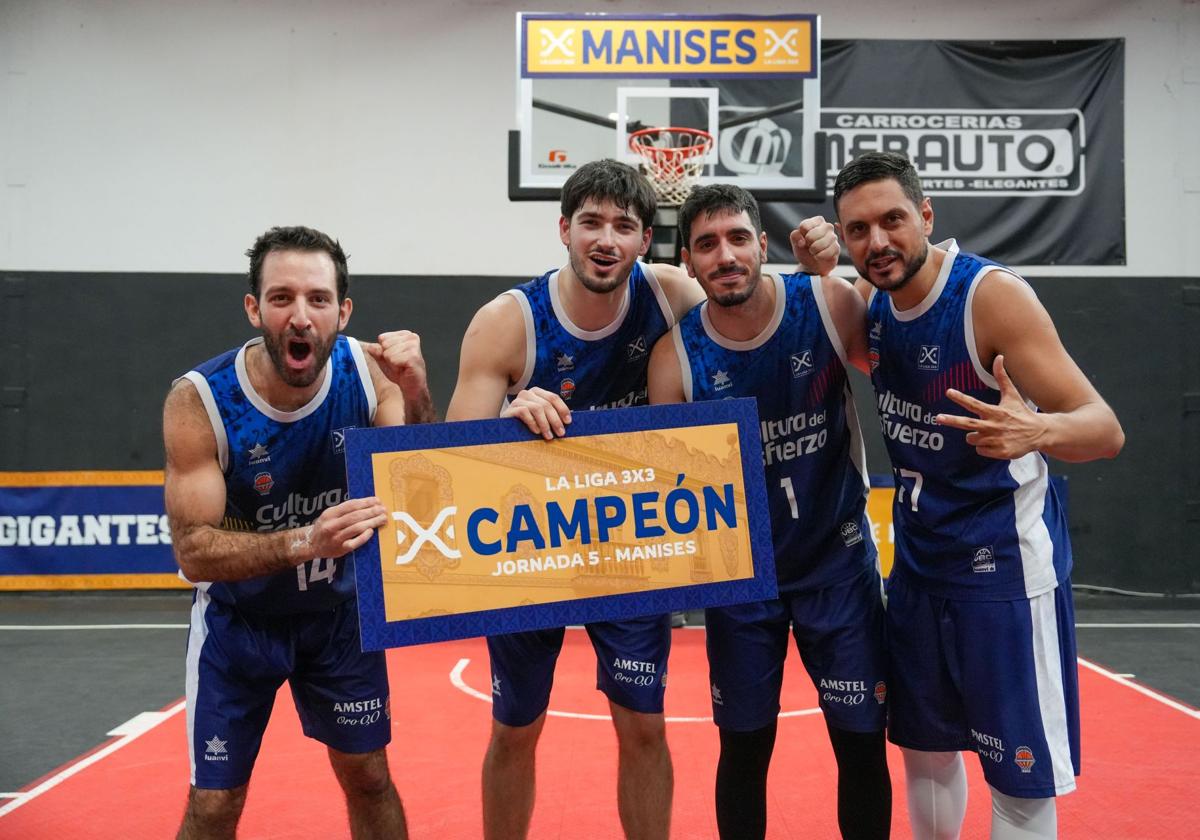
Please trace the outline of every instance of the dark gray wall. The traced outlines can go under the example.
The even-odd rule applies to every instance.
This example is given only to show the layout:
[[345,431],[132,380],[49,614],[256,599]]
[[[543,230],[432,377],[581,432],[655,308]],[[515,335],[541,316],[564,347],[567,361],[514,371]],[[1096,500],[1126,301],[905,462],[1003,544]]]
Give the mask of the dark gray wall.
[[[233,275],[0,273],[0,388],[0,470],[160,469],[162,464],[160,412],[163,397],[174,376],[254,335],[240,309],[245,281]],[[1067,475],[1071,529],[1077,563],[1074,581],[1143,591],[1200,592],[1200,574],[1191,558],[1200,542],[1200,280],[1140,278],[1053,278],[1032,281],[1074,357],[1115,409],[1127,432],[1126,449],[1116,461],[1077,465],[1052,462],[1052,473]],[[386,329],[412,328],[422,335],[435,401],[444,412],[456,375],[459,340],[479,305],[523,278],[364,276],[353,278],[351,290],[356,306],[348,332],[367,339]],[[855,388],[867,440],[870,472],[890,473],[867,380],[856,375]]]

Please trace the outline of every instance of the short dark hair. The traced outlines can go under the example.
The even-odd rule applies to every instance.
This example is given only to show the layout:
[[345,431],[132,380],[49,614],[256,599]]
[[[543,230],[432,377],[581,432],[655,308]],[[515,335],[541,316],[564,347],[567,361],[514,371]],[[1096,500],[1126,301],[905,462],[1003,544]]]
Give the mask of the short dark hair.
[[657,201],[653,188],[645,176],[630,165],[611,159],[603,159],[584,164],[569,177],[562,188],[561,199],[561,214],[569,220],[587,200],[610,201],[623,210],[631,211],[641,219],[644,228],[651,228],[657,209]]
[[833,197],[836,212],[840,199],[845,193],[862,184],[881,180],[892,179],[897,181],[905,195],[919,208],[924,199],[919,175],[907,156],[892,152],[866,152],[853,160],[841,169],[835,180]]
[[257,300],[261,292],[262,267],[267,255],[273,252],[290,250],[327,253],[335,266],[337,280],[337,295],[339,303],[345,299],[348,289],[348,279],[347,256],[338,241],[324,233],[309,227],[299,226],[276,227],[272,228],[257,238],[253,246],[244,253],[250,258],[249,281],[250,292]]
[[700,213],[704,212],[706,218],[710,218],[718,212],[727,211],[736,214],[743,211],[747,212],[753,224],[756,235],[762,233],[761,218],[757,202],[753,195],[742,187],[725,184],[714,184],[695,187],[680,208],[678,215],[678,223],[683,247],[691,247],[690,235],[693,222]]

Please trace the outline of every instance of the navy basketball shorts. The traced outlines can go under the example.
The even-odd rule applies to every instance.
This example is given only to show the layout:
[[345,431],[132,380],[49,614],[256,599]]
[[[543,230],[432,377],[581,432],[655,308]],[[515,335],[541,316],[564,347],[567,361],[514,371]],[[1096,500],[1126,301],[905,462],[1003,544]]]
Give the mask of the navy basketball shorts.
[[780,712],[780,696],[790,628],[806,670],[818,691],[819,705],[831,727],[856,732],[877,732],[885,729],[887,688],[883,608],[879,576],[873,567],[850,581],[820,590],[781,594],[780,599],[706,609],[706,633],[714,722],[722,729],[744,732],[754,731],[772,724]]
[[891,665],[890,740],[902,747],[927,751],[977,751],[987,783],[1008,796],[1043,798],[1072,792],[1080,766],[1078,689],[1073,604],[1069,580],[1035,598],[1010,601],[960,601],[931,596],[895,578],[888,582],[887,626]]
[[[597,656],[597,686],[613,703],[636,712],[655,714],[663,712],[671,634],[669,614],[615,622],[592,623],[585,626]],[[564,628],[491,636],[487,640],[491,661],[493,716],[499,723],[515,727],[530,725],[548,708],[555,667],[564,639]]]
[[202,789],[230,789],[248,783],[279,686],[288,680],[304,734],[344,753],[364,753],[383,748],[392,738],[386,665],[382,652],[361,652],[356,605],[350,600],[329,611],[284,615],[265,615],[243,612],[198,590],[194,594],[186,661],[186,705],[192,785]]

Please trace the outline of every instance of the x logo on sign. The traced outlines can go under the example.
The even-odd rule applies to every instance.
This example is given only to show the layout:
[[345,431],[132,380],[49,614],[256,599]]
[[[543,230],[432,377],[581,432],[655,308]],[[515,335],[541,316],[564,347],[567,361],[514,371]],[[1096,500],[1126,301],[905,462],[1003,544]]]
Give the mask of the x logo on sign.
[[792,57],[798,57],[799,53],[792,45],[799,32],[798,28],[789,29],[782,37],[778,36],[775,31],[769,28],[765,28],[764,33],[771,42],[763,57],[769,57],[773,55],[778,51],[782,49],[786,54]]
[[552,31],[544,28],[540,30],[543,45],[540,57],[545,58],[555,51],[561,52],[566,58],[573,58],[575,54],[568,43],[568,41],[574,33],[574,29],[564,30],[557,38]]
[[[441,510],[428,529],[424,528],[405,511],[396,511],[392,513],[392,518],[409,526],[416,536],[415,540],[405,553],[397,556],[396,565],[408,564],[426,542],[430,543],[449,559],[457,559],[461,557],[461,551],[448,547],[442,540],[439,533],[445,520],[456,512],[456,506],[450,506]],[[447,538],[453,539],[455,534],[452,521],[445,529]],[[398,528],[396,534],[398,544],[403,543],[407,536]]]

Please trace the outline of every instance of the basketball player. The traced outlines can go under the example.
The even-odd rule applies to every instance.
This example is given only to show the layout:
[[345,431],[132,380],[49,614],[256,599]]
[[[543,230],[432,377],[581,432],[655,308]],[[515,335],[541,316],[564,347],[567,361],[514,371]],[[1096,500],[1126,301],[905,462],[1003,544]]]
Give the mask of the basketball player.
[[851,360],[865,365],[864,303],[851,284],[837,278],[802,274],[764,275],[767,244],[755,198],[738,186],[712,185],[695,188],[679,211],[684,263],[706,292],[707,302],[689,312],[655,345],[648,370],[652,404],[754,396],[758,405],[779,595],[777,599],[706,610],[705,622],[714,720],[719,728],[721,747],[716,784],[717,820],[721,838],[764,838],[766,830],[766,780],[775,740],[781,687],[790,630],[817,691],[839,771],[837,814],[843,838],[887,838],[890,829],[891,793],[884,739],[886,689],[883,606],[875,550],[865,513],[867,491],[864,450],[845,368]]
[[885,439],[895,472],[895,565],[888,582],[887,630],[892,664],[889,737],[903,749],[912,830],[917,838],[957,838],[968,794],[960,750],[976,750],[992,793],[992,838],[1056,837],[1055,796],[1073,791],[1079,770],[1077,677],[1070,578],[1071,554],[1065,517],[1049,480],[1046,455],[1075,462],[1115,456],[1124,444],[1123,430],[1114,414],[1064,349],[1048,315],[1028,285],[1008,268],[960,250],[954,240],[929,245],[935,215],[911,163],[900,154],[868,153],[848,164],[836,178],[834,196],[840,231],[868,298],[869,360]]
[[[646,367],[654,342],[703,297],[700,288],[678,267],[640,263],[650,244],[657,199],[649,182],[633,168],[609,159],[583,165],[567,180],[562,192],[559,236],[567,251],[567,264],[499,296],[478,311],[463,339],[458,382],[447,413],[448,421],[512,415],[547,440],[564,434],[571,410],[640,405],[647,401]],[[607,695],[619,745],[618,812],[627,837],[667,838],[670,820],[673,780],[663,717],[664,682],[670,642],[670,618],[667,614],[629,621],[590,624],[587,628],[598,659],[598,688]],[[526,837],[533,808],[535,789],[535,747],[543,727],[555,666],[565,633],[562,628],[488,638],[493,686],[493,726],[482,774],[485,837],[509,839]],[[814,262],[832,267],[839,251],[831,225],[814,219],[803,221],[792,237],[797,253]],[[635,662],[640,674],[658,675],[651,685],[635,685],[616,663]]]
[[177,563],[195,589],[186,662],[187,720],[192,777],[180,838],[233,837],[245,801],[247,786],[279,685],[288,680],[305,734],[326,744],[333,769],[346,797],[353,838],[407,837],[401,802],[391,780],[384,749],[390,738],[389,690],[383,653],[360,651],[353,568],[344,556],[367,541],[387,517],[378,498],[346,499],[343,435],[347,428],[431,421],[433,414],[418,337],[410,332],[385,333],[376,346],[339,335],[351,315],[346,258],[338,242],[310,228],[288,227],[268,230],[250,248],[250,292],[243,303],[250,322],[263,335],[203,364],[176,381],[166,400],[163,419],[166,456],[165,497]]

